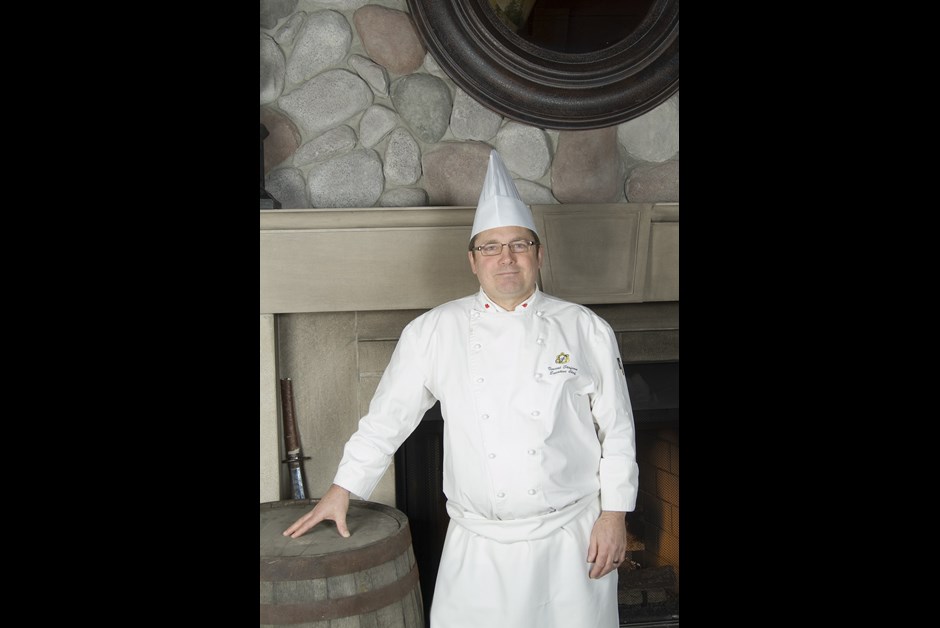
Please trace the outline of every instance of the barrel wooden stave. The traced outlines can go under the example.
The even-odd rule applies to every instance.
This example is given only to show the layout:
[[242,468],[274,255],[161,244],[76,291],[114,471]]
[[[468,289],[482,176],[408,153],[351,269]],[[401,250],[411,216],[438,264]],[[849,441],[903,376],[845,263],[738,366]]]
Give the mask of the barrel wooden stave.
[[[261,584],[262,628],[289,626],[293,628],[425,628],[423,604],[407,519],[403,513],[384,505],[357,500],[351,501],[347,521],[354,536],[343,540],[329,522],[319,525],[298,540],[279,536],[279,532],[319,501],[315,500],[287,500],[262,504],[262,579]],[[375,556],[388,558],[379,564],[369,564]]]

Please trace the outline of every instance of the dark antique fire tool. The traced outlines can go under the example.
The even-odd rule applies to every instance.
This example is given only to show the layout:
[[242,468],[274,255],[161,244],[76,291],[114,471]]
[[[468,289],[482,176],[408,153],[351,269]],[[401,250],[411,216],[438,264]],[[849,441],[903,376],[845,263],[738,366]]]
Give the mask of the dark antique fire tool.
[[306,494],[303,470],[303,460],[310,458],[302,456],[294,410],[292,383],[290,378],[282,378],[280,382],[281,390],[282,414],[287,459],[282,461],[288,464],[291,481],[291,491],[292,499],[306,499]]

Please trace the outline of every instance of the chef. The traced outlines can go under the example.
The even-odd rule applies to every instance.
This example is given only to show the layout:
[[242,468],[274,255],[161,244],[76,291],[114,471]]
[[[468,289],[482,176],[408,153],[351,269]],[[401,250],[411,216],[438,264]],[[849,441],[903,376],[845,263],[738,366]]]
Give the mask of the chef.
[[443,422],[443,488],[449,520],[430,612],[431,628],[618,628],[617,569],[626,556],[625,513],[635,508],[638,486],[633,414],[616,339],[610,326],[590,309],[543,293],[536,284],[544,253],[530,208],[524,204],[499,154],[493,149],[474,220],[468,251],[469,266],[481,285],[478,293],[437,306],[410,322],[403,331],[366,414],[347,443],[332,486],[315,506],[283,532],[294,539],[324,520],[334,521],[341,536],[349,537],[346,519],[351,494],[368,500],[401,445],[419,424],[425,412],[440,399]]

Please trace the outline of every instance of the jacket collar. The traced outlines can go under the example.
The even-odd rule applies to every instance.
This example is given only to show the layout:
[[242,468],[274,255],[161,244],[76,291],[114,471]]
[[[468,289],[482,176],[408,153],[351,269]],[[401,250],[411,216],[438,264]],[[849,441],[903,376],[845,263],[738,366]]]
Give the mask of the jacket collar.
[[[481,287],[476,297],[475,309],[484,312],[505,312],[507,311],[488,297]],[[537,285],[535,290],[531,296],[516,307],[514,312],[522,313],[535,310],[539,301],[541,296],[541,292]]]

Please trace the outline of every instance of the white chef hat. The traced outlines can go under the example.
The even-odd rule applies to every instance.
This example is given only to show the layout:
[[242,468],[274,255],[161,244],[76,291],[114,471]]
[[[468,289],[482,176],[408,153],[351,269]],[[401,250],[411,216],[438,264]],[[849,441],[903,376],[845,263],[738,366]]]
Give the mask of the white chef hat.
[[520,226],[530,229],[537,234],[531,209],[522,200],[510,174],[496,150],[491,150],[487,171],[476,211],[470,239],[481,232],[493,228],[509,226]]

